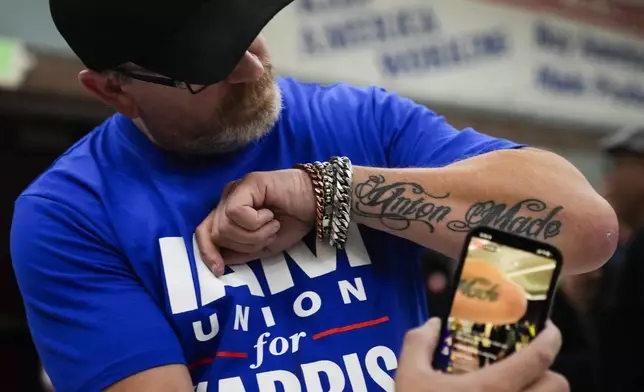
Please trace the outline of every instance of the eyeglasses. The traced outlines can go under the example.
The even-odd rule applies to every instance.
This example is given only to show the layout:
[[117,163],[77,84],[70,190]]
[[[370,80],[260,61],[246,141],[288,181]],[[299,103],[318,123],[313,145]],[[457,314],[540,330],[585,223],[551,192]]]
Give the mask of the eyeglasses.
[[122,68],[115,68],[116,72],[130,78],[149,83],[187,90],[194,95],[198,94],[205,90],[210,85],[194,85],[190,84],[170,78],[160,76],[146,75],[133,72],[126,70]]

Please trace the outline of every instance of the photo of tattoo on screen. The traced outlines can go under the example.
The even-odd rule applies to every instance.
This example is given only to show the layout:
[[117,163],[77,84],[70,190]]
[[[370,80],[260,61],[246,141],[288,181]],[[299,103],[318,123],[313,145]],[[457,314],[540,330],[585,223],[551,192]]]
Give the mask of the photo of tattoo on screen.
[[542,330],[549,315],[553,295],[562,263],[561,253],[553,246],[505,232],[487,228],[476,228],[468,235],[456,275],[451,307],[441,316],[445,330],[444,338],[434,355],[434,367],[446,373],[458,374],[476,370],[501,360],[524,347]]

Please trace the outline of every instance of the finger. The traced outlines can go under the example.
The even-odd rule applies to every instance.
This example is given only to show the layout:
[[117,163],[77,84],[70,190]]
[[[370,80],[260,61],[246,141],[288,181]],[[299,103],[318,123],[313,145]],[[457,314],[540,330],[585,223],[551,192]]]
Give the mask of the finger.
[[226,247],[225,244],[217,242],[218,241],[236,242],[247,245],[265,241],[269,237],[279,231],[281,224],[278,220],[272,220],[267,223],[255,231],[250,231],[243,228],[225,217],[223,217],[214,223],[212,233],[213,239],[217,245]]
[[256,210],[250,206],[240,205],[233,205],[231,206],[227,206],[225,212],[226,216],[233,222],[243,228],[250,231],[255,231],[259,229],[267,223],[274,219],[274,215],[271,210],[265,209]]
[[520,351],[499,362],[476,373],[476,379],[481,381],[484,385],[497,386],[500,380],[504,380],[503,383],[508,391],[522,391],[530,385],[534,383],[542,377],[549,368],[554,360],[561,346],[561,335],[558,329],[549,321],[546,327],[533,341]]
[[441,321],[437,318],[432,318],[420,327],[408,331],[405,337],[400,357],[401,368],[405,363],[414,364],[420,364],[420,366],[431,366],[432,357],[439,340],[441,329]]
[[277,234],[281,227],[279,221],[273,220],[254,232],[248,231],[230,222],[222,227],[213,230],[212,241],[219,246],[240,252],[247,253],[254,253],[260,251],[270,244],[269,239]]
[[227,208],[233,209],[239,207],[244,206],[260,208],[264,204],[266,187],[263,181],[263,175],[260,173],[250,173],[241,180],[236,181],[234,186],[227,195],[226,200]]
[[211,229],[212,219],[210,215],[195,231],[195,236],[199,250],[199,254],[202,260],[216,276],[220,276],[224,274],[225,264],[218,247],[212,242],[210,233]]
[[228,249],[222,249],[222,255],[225,265],[245,264],[252,261],[268,258],[275,256],[281,253],[281,251],[272,251],[268,249],[263,249],[258,252],[254,253],[244,253],[235,251]]
[[549,371],[540,379],[534,384],[524,391],[527,392],[570,392],[570,386],[566,378],[559,374]]
[[234,190],[241,181],[241,179],[230,182],[226,185],[223,190],[220,198],[223,200],[227,198],[230,193]]
[[226,249],[222,249],[222,255],[226,265],[233,264],[238,264],[259,259],[263,259],[281,255],[283,251],[291,248],[303,238],[305,234],[309,232],[309,227],[305,225],[300,225],[296,222],[282,224],[278,234],[268,240],[266,247],[257,253],[245,254],[238,252],[230,252]]

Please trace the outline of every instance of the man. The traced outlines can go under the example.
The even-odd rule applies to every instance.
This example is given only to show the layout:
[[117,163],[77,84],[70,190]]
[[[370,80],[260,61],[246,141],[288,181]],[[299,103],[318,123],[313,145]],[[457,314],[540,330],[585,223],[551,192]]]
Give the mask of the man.
[[605,179],[605,187],[606,197],[611,203],[620,222],[632,233],[644,228],[644,126],[633,126],[622,129],[614,134],[609,136],[602,141],[602,146],[610,162],[610,168]]
[[[644,316],[644,295],[641,291],[644,275],[641,266],[644,260],[644,127],[627,127],[608,136],[602,142],[602,149],[609,163],[604,179],[605,195],[617,213],[620,226],[620,243],[618,250],[602,269],[585,274],[567,277],[563,280],[561,298],[554,303],[553,318],[562,329],[565,344],[554,367],[568,377],[573,390],[604,391],[614,390],[639,391],[644,380],[640,378],[639,354],[644,347],[644,339],[632,332],[624,339],[616,339],[624,334],[624,327],[628,325],[640,325]],[[601,384],[593,378],[589,378],[588,374],[601,375]],[[596,368],[589,372],[590,367]]]
[[[256,37],[268,20],[291,0],[239,1],[49,0],[56,27],[89,69],[78,75],[82,86],[119,112],[71,148],[16,201],[11,243],[14,268],[26,305],[31,330],[43,362],[57,390],[66,391],[237,391],[391,390],[403,334],[427,318],[417,259],[423,245],[456,258],[468,229],[481,223],[556,243],[564,252],[568,274],[598,268],[613,252],[616,233],[615,214],[578,171],[560,157],[466,130],[459,132],[430,110],[377,88],[357,89],[342,84],[326,87],[273,78],[264,41]],[[317,201],[309,175],[293,165],[327,159],[342,155],[352,160],[350,200],[352,211],[345,251],[337,251],[307,235],[316,223]],[[472,387],[476,376],[454,381]],[[549,374],[536,374],[537,384]],[[521,370],[507,376],[523,378]]]
[[623,236],[623,243],[620,250],[602,270],[601,283],[595,292],[597,296],[591,310],[598,323],[596,342],[599,346],[598,360],[601,377],[601,391],[617,390],[630,391],[640,391],[644,382],[640,361],[641,353],[644,348],[644,339],[637,331],[637,327],[644,322],[644,233],[644,126],[626,128],[603,140],[603,146],[611,164],[611,168],[606,177],[606,196],[614,208],[621,225],[628,228],[628,236]]

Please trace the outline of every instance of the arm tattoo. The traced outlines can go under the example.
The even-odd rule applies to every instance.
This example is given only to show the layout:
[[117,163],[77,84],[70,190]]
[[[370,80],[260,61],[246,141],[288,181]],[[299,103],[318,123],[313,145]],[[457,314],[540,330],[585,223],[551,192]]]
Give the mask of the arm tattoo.
[[366,182],[356,185],[353,212],[360,216],[379,219],[384,226],[393,230],[405,230],[415,221],[424,223],[432,234],[435,229],[434,225],[442,221],[451,211],[450,207],[439,204],[441,200],[446,199],[450,196],[449,193],[441,195],[433,195],[427,192],[418,184],[406,182],[398,182],[390,184],[385,184],[385,178],[381,175],[371,176]]
[[[508,204],[498,203],[491,201],[483,201],[473,204],[469,209],[462,220],[454,220],[449,222],[447,226],[451,231],[466,232],[477,226],[487,226],[497,228],[509,232],[533,238],[540,238],[547,239],[558,236],[561,232],[562,222],[553,218],[564,208],[560,206],[549,209],[545,202],[537,199],[525,199],[508,208]],[[525,210],[533,212],[547,212],[546,216],[539,218],[520,215]]]
[[469,298],[492,302],[497,302],[499,294],[498,291],[498,284],[493,284],[488,279],[481,277],[468,280],[469,279],[461,279],[457,289],[465,296]]
[[[435,226],[447,219],[446,228],[456,232],[467,232],[478,226],[488,226],[532,238],[550,239],[561,234],[562,222],[554,218],[563,210],[562,206],[549,207],[545,202],[535,198],[522,200],[512,205],[490,201],[479,201],[470,206],[462,219],[452,218],[452,208],[444,204],[450,199],[450,193],[436,195],[426,191],[420,184],[409,182],[398,182],[387,184],[383,175],[373,175],[366,181],[356,185],[354,198],[353,213],[359,216],[378,219],[388,229],[401,231],[409,228],[412,222],[421,222],[427,226],[431,234],[435,231]],[[541,216],[527,216],[525,212],[542,213]]]

